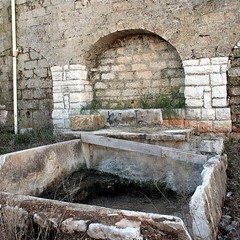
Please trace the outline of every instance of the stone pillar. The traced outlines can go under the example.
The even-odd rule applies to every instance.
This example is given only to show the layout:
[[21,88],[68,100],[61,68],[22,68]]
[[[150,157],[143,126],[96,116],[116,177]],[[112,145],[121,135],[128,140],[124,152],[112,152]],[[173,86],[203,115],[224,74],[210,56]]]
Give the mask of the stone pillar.
[[231,132],[232,126],[230,108],[228,107],[227,92],[227,77],[226,73],[228,64],[228,57],[217,57],[213,58],[206,58],[186,60],[183,63],[185,74],[185,95],[187,108],[185,126],[193,127],[199,132],[215,132],[222,133]]
[[51,67],[52,76],[53,82],[53,103],[54,105],[52,115],[54,127],[61,130],[69,129],[70,125],[70,115],[80,114],[80,107],[92,101],[93,95],[92,87],[87,77],[87,71],[85,66],[79,64],[77,65],[67,65],[62,67],[58,66]]

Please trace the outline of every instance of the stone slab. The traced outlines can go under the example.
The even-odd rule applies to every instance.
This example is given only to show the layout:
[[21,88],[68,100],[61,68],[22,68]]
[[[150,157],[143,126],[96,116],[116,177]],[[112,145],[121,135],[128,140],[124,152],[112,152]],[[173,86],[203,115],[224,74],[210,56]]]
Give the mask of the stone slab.
[[105,123],[104,119],[102,115],[76,115],[74,116],[70,116],[70,126],[71,130],[78,131],[88,131],[97,130],[104,127]]
[[111,138],[101,136],[97,136],[92,134],[81,133],[81,139],[83,143],[87,143],[101,146],[105,146],[109,148],[115,148],[123,150],[131,151],[146,154],[153,155],[159,157],[170,158],[179,161],[183,161],[195,163],[200,164],[204,164],[207,160],[207,156],[191,153],[193,152],[182,151],[177,149],[158,146],[153,145],[149,144],[140,143],[129,141]]

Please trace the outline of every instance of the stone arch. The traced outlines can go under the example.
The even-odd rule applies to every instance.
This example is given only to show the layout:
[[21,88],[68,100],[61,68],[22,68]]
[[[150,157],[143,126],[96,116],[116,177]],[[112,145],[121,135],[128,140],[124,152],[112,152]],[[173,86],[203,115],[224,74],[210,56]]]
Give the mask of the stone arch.
[[240,40],[239,40],[232,49],[232,50],[229,57],[230,62],[228,71],[227,72],[227,86],[229,102],[229,105],[231,109],[232,128],[233,132],[240,132]]
[[90,73],[94,94],[94,100],[101,101],[103,108],[132,107],[141,107],[140,103],[142,99],[146,100],[146,96],[164,94],[168,93],[170,95],[174,92],[179,99],[183,97],[184,79],[185,77],[181,59],[176,49],[168,42],[159,36],[146,30],[137,29],[135,30],[126,30],[113,33],[102,38],[94,44],[86,57],[90,67]]

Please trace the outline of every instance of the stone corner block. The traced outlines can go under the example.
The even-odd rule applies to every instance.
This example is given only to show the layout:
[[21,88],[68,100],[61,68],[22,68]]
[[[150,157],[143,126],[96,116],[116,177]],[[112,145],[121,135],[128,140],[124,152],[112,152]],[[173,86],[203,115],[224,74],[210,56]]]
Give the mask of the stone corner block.
[[99,114],[100,115],[96,115],[93,114],[89,115],[80,115],[70,116],[70,129],[74,131],[88,131],[97,130],[103,128],[105,124],[105,121],[103,116]]
[[51,67],[51,72],[61,72],[63,70],[61,66],[55,66]]
[[224,121],[213,121],[213,132],[218,133],[230,133],[232,130],[232,122],[231,120],[228,120]]
[[202,112],[200,108],[187,108],[186,111],[186,120],[201,120],[202,118]]
[[230,108],[217,108],[216,111],[216,120],[231,120],[231,112]]

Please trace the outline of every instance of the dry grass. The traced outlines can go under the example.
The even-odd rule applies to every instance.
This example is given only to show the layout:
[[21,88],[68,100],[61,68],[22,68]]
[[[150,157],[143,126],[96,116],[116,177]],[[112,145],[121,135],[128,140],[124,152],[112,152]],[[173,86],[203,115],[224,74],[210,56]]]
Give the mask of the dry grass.
[[55,134],[54,135],[52,126],[44,127],[46,128],[32,130],[24,132],[25,133],[15,135],[12,130],[6,127],[0,125],[0,155],[3,154],[7,153],[21,150],[26,149],[43,145],[55,143],[63,140],[63,136],[60,134],[55,132]]

